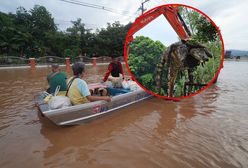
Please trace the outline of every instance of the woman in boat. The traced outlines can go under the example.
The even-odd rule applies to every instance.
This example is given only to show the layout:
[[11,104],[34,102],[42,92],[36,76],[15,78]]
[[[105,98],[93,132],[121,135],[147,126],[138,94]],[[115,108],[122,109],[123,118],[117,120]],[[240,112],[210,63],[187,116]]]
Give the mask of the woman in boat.
[[76,62],[72,67],[73,72],[74,76],[69,79],[68,82],[68,91],[67,95],[70,99],[73,105],[81,104],[86,103],[93,101],[104,100],[109,102],[112,99],[108,96],[93,96],[91,95],[87,84],[83,79],[83,78],[85,75],[85,64],[81,62]]

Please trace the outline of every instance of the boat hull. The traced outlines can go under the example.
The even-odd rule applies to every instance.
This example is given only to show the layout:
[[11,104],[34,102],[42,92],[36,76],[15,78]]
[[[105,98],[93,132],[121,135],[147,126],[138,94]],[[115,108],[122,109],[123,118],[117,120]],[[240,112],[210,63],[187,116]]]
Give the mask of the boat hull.
[[57,125],[76,125],[88,122],[97,118],[98,118],[115,111],[118,111],[118,109],[123,108],[130,105],[151,97],[151,95],[141,89],[139,89],[136,91],[130,92],[112,97],[112,98],[111,102],[101,101],[92,102],[84,104],[67,107],[60,109],[50,110],[47,104],[44,104],[43,101],[44,95],[40,94],[36,99],[36,105],[38,106],[39,110],[42,114],[43,115],[49,119]]

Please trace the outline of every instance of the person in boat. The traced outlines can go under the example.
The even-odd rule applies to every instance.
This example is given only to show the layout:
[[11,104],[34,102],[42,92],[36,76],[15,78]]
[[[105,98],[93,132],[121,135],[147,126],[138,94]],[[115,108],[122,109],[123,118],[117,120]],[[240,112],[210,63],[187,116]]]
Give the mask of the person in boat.
[[58,64],[52,64],[51,66],[52,72],[47,76],[47,80],[49,85],[49,88],[47,90],[48,93],[53,94],[54,94],[57,87],[58,86],[60,86],[60,90],[59,94],[63,94],[65,93],[67,89],[67,85],[66,83],[67,77],[65,73],[61,71]]
[[72,65],[73,74],[74,76],[69,79],[68,82],[68,91],[67,95],[70,99],[73,105],[76,105],[86,103],[93,101],[104,100],[110,102],[111,100],[112,99],[108,96],[95,96],[91,95],[89,88],[87,84],[83,78],[84,78],[85,74],[85,64],[81,62],[77,62]]
[[[107,72],[106,73],[102,81],[102,82],[106,82],[107,80],[111,81],[113,85],[118,87],[120,85],[121,87],[121,83],[124,78],[124,73],[122,65],[120,61],[119,62],[116,55],[113,55],[112,58],[112,60],[108,66]],[[111,73],[111,77],[110,75]]]

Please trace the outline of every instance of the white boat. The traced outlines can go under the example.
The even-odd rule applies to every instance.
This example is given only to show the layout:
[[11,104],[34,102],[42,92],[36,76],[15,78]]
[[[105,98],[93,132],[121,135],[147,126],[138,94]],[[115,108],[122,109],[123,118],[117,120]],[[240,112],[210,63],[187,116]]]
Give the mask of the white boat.
[[[76,125],[88,122],[102,116],[118,110],[125,107],[151,97],[151,95],[143,90],[144,89],[139,88],[133,91],[126,89],[107,88],[107,90],[113,95],[115,95],[111,98],[111,102],[101,101],[99,101],[91,102],[79,105],[71,106],[59,109],[52,110],[50,109],[49,108],[48,104],[43,101],[44,97],[47,96],[43,93],[45,92],[39,94],[35,99],[35,103],[42,115],[46,117],[56,124],[61,126],[64,125]],[[91,86],[95,87],[96,85],[97,84],[92,84]]]

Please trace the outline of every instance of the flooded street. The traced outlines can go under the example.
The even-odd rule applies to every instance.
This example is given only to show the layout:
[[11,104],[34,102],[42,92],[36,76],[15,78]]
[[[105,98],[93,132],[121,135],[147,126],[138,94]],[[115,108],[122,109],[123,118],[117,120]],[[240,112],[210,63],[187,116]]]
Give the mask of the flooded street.
[[[50,68],[39,68],[32,70],[28,68],[14,69],[0,69],[0,76],[0,167],[92,167],[110,168],[155,167],[224,167],[248,167],[248,104],[247,100],[248,92],[248,62],[226,61],[220,75],[217,83],[199,95],[177,102],[169,101],[153,98],[141,102],[84,125],[65,127],[58,127],[47,119],[39,115],[34,103],[34,95],[47,87],[46,75],[50,72]],[[106,71],[107,66],[88,67],[86,81],[90,83],[102,80],[102,73]]]

